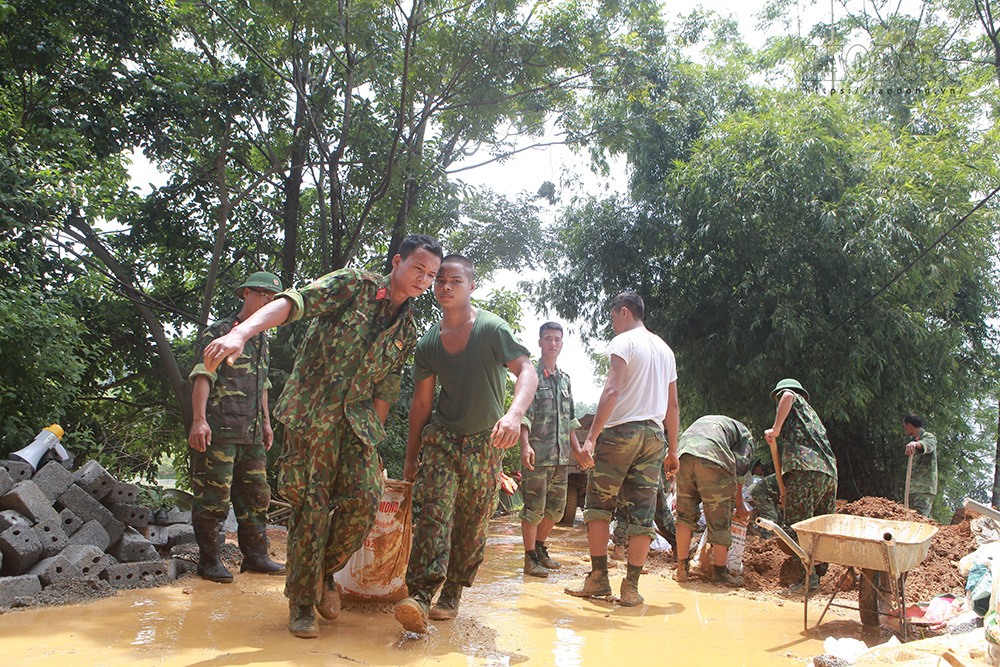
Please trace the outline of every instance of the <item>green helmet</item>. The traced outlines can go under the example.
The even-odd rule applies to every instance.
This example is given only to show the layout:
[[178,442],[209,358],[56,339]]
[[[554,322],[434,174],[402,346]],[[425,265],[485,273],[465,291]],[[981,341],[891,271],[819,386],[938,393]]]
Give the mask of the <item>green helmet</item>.
[[283,291],[282,282],[277,275],[268,272],[260,271],[252,274],[240,285],[235,288],[236,294],[241,297],[243,288],[252,288],[270,291],[275,293]]
[[771,393],[772,400],[776,400],[777,394],[784,389],[790,389],[803,396],[808,400],[809,398],[809,394],[798,381],[792,378],[786,378],[779,381]]

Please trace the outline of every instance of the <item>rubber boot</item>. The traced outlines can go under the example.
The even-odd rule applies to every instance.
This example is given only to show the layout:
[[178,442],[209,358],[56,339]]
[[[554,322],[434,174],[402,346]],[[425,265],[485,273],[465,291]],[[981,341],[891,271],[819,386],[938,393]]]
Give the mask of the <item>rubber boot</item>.
[[463,586],[446,581],[436,603],[431,608],[429,614],[429,619],[441,621],[454,619],[457,615]]
[[550,570],[560,569],[562,564],[551,558],[545,545],[538,545],[535,550],[538,557],[538,562],[544,567]]
[[603,597],[611,595],[612,591],[608,577],[607,571],[592,570],[585,579],[582,586],[578,588],[565,588],[564,593],[578,597]]
[[321,600],[316,606],[316,610],[324,620],[334,620],[339,614],[341,610],[341,600],[332,574],[326,574],[319,582]]
[[640,605],[644,602],[644,598],[639,594],[637,586],[627,579],[623,579],[621,583],[619,605],[626,607],[632,607]]
[[548,577],[549,571],[539,561],[536,550],[530,552],[526,552],[524,559],[524,574],[526,575],[538,577]]
[[689,559],[678,559],[674,577],[675,581],[680,582],[685,582],[689,581]]
[[[779,595],[786,597],[797,597],[802,596],[806,593],[805,578],[800,581],[779,591]],[[814,572],[809,578],[809,582],[808,591],[811,593],[819,588],[820,576]]]
[[249,527],[245,528],[241,527],[238,530],[238,543],[243,556],[240,572],[252,572],[273,575],[284,575],[286,571],[284,564],[277,563],[271,560],[268,551],[268,541],[265,528]]
[[727,566],[715,566],[713,573],[713,583],[720,583],[731,588],[737,588],[743,585],[744,579],[742,575],[730,573],[726,567]]
[[394,617],[403,627],[407,631],[419,634],[426,634],[429,614],[429,606],[425,601],[411,596],[404,599],[394,606]]
[[318,623],[315,617],[312,605],[302,605],[289,601],[289,607],[290,611],[288,627],[290,633],[299,638],[316,638],[319,633],[319,628]]
[[220,545],[219,522],[211,519],[198,518],[191,520],[199,550],[199,558],[197,570],[198,575],[210,581],[221,583],[232,583],[233,575],[223,564],[220,559]]

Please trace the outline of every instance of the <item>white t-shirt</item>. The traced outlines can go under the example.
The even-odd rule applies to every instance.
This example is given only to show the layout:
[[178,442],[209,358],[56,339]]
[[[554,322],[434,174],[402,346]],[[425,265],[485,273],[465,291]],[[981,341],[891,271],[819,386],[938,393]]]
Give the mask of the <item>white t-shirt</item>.
[[665,416],[668,403],[668,385],[677,379],[675,356],[667,344],[658,336],[641,326],[617,335],[610,343],[607,351],[609,358],[614,354],[626,362],[625,378],[616,403],[605,426],[610,427],[629,422],[651,420],[662,422]]

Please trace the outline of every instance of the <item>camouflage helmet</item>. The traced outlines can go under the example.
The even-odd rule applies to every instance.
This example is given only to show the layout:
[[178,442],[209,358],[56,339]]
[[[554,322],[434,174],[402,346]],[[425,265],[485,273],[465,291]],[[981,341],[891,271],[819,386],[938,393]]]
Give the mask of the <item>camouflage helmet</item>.
[[808,400],[809,398],[809,394],[798,381],[792,378],[786,378],[779,381],[771,393],[772,400],[777,400],[777,396],[782,390],[789,389],[803,396]]
[[251,288],[269,291],[274,293],[281,292],[283,289],[281,281],[277,275],[268,272],[260,271],[252,274],[240,285],[235,288],[236,295],[241,297],[243,288]]

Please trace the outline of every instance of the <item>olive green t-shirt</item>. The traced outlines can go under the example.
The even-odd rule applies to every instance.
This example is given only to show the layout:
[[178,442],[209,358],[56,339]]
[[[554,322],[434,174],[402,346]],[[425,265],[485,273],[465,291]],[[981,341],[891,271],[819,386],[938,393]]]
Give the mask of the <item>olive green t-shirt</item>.
[[504,413],[507,363],[529,352],[515,337],[507,323],[495,314],[479,309],[465,350],[453,355],[448,353],[440,341],[440,322],[426,332],[417,344],[414,355],[413,376],[415,383],[436,374],[440,389],[431,421],[459,435],[470,435],[491,429]]

